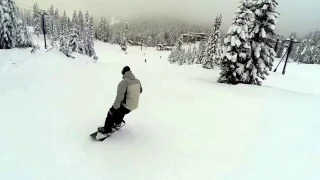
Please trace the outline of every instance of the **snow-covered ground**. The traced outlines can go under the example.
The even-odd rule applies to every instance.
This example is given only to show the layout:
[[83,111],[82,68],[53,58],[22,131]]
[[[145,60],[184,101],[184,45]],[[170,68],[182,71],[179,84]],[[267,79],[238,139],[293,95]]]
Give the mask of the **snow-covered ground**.
[[[170,65],[166,59],[170,52],[159,52],[152,48],[142,51],[137,47],[128,47],[128,54],[124,54],[118,45],[113,45],[96,42],[96,49],[99,60],[95,65],[89,57],[77,55],[76,59],[67,58],[55,49],[49,52],[41,50],[32,55],[29,50],[0,50],[0,180],[7,180],[153,180],[210,180],[320,180],[320,174],[320,119],[319,115],[320,99],[320,66],[289,63],[286,76],[281,75],[281,67],[277,73],[272,73],[261,87],[243,85],[233,86],[216,83],[220,70],[206,70],[197,65],[189,66]],[[142,82],[143,90],[139,108],[124,118],[128,124],[103,142],[94,142],[89,137],[104,121],[106,115],[115,98],[117,85],[121,78],[121,69],[128,64],[134,73]],[[43,45],[40,38],[39,43]]]

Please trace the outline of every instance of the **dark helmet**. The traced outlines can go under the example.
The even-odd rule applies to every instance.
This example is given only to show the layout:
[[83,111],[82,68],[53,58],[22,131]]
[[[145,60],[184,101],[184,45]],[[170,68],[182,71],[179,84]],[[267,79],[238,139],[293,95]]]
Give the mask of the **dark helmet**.
[[122,73],[123,76],[126,72],[130,71],[130,67],[129,66],[125,66],[122,70],[121,74]]

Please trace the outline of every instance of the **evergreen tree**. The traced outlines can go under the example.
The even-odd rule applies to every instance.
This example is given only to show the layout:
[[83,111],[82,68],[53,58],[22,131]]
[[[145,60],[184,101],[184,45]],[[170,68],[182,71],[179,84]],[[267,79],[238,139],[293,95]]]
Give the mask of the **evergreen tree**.
[[17,13],[15,4],[13,0],[9,0],[5,1],[0,1],[0,49],[10,49],[15,47],[16,46],[17,24],[17,19],[16,15]]
[[69,45],[71,49],[72,52],[79,52],[79,47],[78,38],[79,40],[78,33],[78,23],[76,11],[74,11],[72,22],[72,28],[69,30],[71,31]]
[[158,44],[163,44],[165,42],[164,37],[162,32],[161,32],[156,36],[155,40],[157,45]]
[[168,58],[168,61],[171,63],[176,63],[179,57],[178,58],[179,54],[179,51],[177,49],[173,49],[175,50],[172,50]]
[[320,64],[320,43],[316,44],[315,44],[311,46],[311,47],[307,49],[306,54],[303,58],[301,62],[307,64]]
[[305,39],[307,39],[307,42],[303,42],[305,46],[302,54],[299,58],[299,62],[307,64],[319,64],[320,62],[320,33],[319,31],[308,35]]
[[182,36],[180,36],[176,43],[176,46],[175,47],[171,52],[168,58],[168,59],[170,63],[176,63],[180,65],[186,64],[185,63],[185,51],[186,50],[182,49],[183,40],[182,42]]
[[30,26],[34,26],[33,22],[33,18],[31,14],[31,12],[32,11],[28,10],[27,15],[27,25]]
[[[226,53],[223,59],[221,68],[222,72],[218,81],[224,83],[229,83],[233,84],[242,83],[258,85],[261,85],[261,80],[264,80],[266,75],[268,75],[272,67],[275,54],[273,46],[268,38],[269,36],[273,36],[278,15],[280,15],[275,11],[277,4],[276,0],[262,0],[256,1],[244,0],[237,13],[235,22],[229,30],[227,38],[225,39]],[[253,13],[254,18],[250,18]],[[247,36],[249,31],[249,39]]]
[[249,0],[243,0],[235,15],[233,24],[231,26],[224,41],[225,49],[226,47],[225,53],[222,59],[220,68],[221,68],[220,78],[219,78],[218,82],[232,84],[236,84],[244,80],[242,76],[243,76],[243,72],[245,67],[244,64],[250,60],[251,50],[250,44],[248,42],[248,31],[251,24],[251,20],[254,15],[250,9],[253,3]]
[[27,30],[26,25],[25,25],[20,17],[17,17],[17,38],[16,47],[21,48],[25,48],[32,47],[32,39],[28,31]]
[[258,0],[260,1],[256,1],[252,9],[255,14],[255,18],[252,29],[249,34],[252,53],[251,59],[245,64],[245,68],[243,72],[243,82],[248,84],[261,85],[261,80],[266,80],[266,75],[270,75],[268,71],[272,71],[273,62],[276,54],[273,48],[273,44],[271,42],[267,37],[275,35],[274,31],[275,31],[277,19],[279,15],[275,10],[278,4],[275,0],[262,0],[264,1]]
[[88,56],[89,52],[90,36],[90,24],[89,15],[88,11],[86,11],[84,25],[85,23],[84,32],[84,39],[83,37],[85,46],[84,48],[85,50],[85,54],[87,54]]
[[99,27],[98,39],[102,41],[103,42],[109,42],[109,31],[108,24],[105,18],[102,17],[101,20]]
[[59,13],[58,9],[57,8],[54,14],[54,29],[55,27],[54,32],[54,39],[56,42],[59,38],[60,30],[61,29]]
[[83,31],[84,33],[84,19],[83,14],[80,10],[78,16],[77,33],[78,40],[77,38],[78,44],[78,52],[81,54],[85,54],[85,48],[84,35]]
[[180,49],[182,50],[178,51],[178,60],[177,58],[178,65],[184,65],[186,62],[186,54],[185,49]]
[[83,31],[84,27],[84,17],[82,12],[81,9],[78,13],[78,25],[81,32]]
[[200,44],[199,45],[199,50],[196,64],[203,64],[203,60],[206,52],[207,42],[205,40],[201,40]]
[[128,42],[127,36],[128,32],[129,24],[127,21],[126,24],[125,30],[123,35],[123,39],[121,43],[121,49],[124,51],[126,51],[127,47],[127,40]]
[[69,16],[68,19],[68,28],[70,31],[73,27],[72,21],[71,20]]
[[151,36],[148,36],[147,41],[147,46],[150,46],[148,47],[152,46],[152,42],[153,40]]
[[88,53],[89,56],[94,58],[96,60],[99,58],[96,55],[94,47],[94,35],[95,31],[94,26],[94,21],[93,16],[91,16],[89,26],[89,34],[88,49],[89,50]]
[[41,27],[41,15],[39,13],[39,8],[37,3],[35,3],[33,9],[33,16],[34,32],[39,38],[39,34],[42,32],[41,29],[42,25]]
[[220,35],[221,37],[221,27],[222,15],[218,15],[216,19],[214,25],[215,26],[211,29],[211,33],[208,41],[208,45],[206,51],[205,58],[203,66],[203,68],[209,69],[213,69],[215,65],[216,66],[219,65],[220,60],[221,56]]
[[189,65],[193,64],[193,59],[194,61],[193,56],[192,50],[190,45],[188,49],[188,50],[185,55],[185,63]]
[[197,59],[199,55],[198,56],[199,53],[196,47],[194,45],[192,53],[192,64],[196,63],[198,60]]
[[51,40],[53,39],[54,31],[54,9],[53,5],[51,5],[47,15],[45,17],[46,21],[45,19],[46,34],[47,34],[49,39]]
[[102,16],[101,19],[99,26],[99,32],[98,39],[101,41],[103,41],[104,37],[104,28],[105,30],[104,25],[104,19]]
[[109,42],[109,34],[110,36],[109,31],[109,24],[105,18],[104,17],[104,22],[103,29],[104,27],[103,33],[104,31],[103,36],[103,37],[102,41],[105,42]]
[[299,42],[299,47],[296,55],[294,59],[294,61],[299,62],[301,62],[305,55],[307,51],[308,48],[309,50],[310,40],[312,36],[312,33],[310,33],[304,37],[301,42],[300,44]]
[[183,43],[183,39],[182,41],[183,38],[181,34],[177,41],[175,46],[178,51],[182,51],[181,50]]
[[284,39],[279,42],[280,46],[278,50],[277,49],[277,53],[276,57],[278,58],[282,58],[282,56],[283,56],[285,52],[284,51],[286,47],[286,43],[284,41]]
[[70,40],[69,39],[69,31],[68,22],[66,14],[66,12],[65,11],[62,19],[62,25],[61,23],[62,28],[62,31],[60,37],[60,51],[66,55],[68,57],[72,57],[71,54],[71,53],[69,45]]
[[24,34],[24,30],[22,20],[20,17],[17,17],[17,30],[16,43],[16,47],[20,48],[24,48],[23,47],[25,43]]

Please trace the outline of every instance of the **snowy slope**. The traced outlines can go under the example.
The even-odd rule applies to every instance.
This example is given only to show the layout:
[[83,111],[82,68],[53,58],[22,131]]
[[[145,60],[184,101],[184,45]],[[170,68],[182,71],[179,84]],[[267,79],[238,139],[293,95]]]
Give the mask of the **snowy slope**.
[[[77,59],[69,59],[55,49],[49,52],[41,50],[32,55],[29,50],[0,50],[0,167],[0,179],[47,180],[81,179],[86,180],[158,180],[185,179],[246,180],[318,180],[320,176],[320,146],[318,142],[320,125],[318,114],[320,103],[320,66],[289,64],[286,76],[282,76],[280,71],[271,75],[262,87],[242,85],[234,86],[216,83],[219,74],[218,70],[205,70],[198,66],[182,66],[170,65],[166,59],[170,52],[159,52],[152,48],[142,51],[137,47],[128,47],[128,54],[123,53],[119,46],[96,42],[96,49],[99,60],[95,65],[90,58],[77,55]],[[88,136],[104,123],[104,119],[115,97],[117,84],[121,79],[121,69],[128,64],[142,83],[144,91],[141,97],[140,108],[126,116],[127,126],[103,142],[92,142]],[[39,45],[44,45],[39,38]],[[145,57],[149,63],[144,63]]]

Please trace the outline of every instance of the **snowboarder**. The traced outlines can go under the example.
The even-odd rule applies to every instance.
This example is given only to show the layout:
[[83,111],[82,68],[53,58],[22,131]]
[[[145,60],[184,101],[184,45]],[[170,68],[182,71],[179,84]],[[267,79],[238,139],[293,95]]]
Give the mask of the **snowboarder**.
[[124,67],[122,71],[123,79],[118,85],[117,91],[117,95],[115,101],[113,105],[110,109],[106,118],[104,127],[100,127],[98,128],[98,132],[103,135],[106,136],[110,135],[114,130],[119,128],[123,126],[124,122],[125,123],[123,119],[126,114],[128,114],[134,110],[138,108],[139,103],[140,95],[142,92],[142,87],[140,81],[140,80],[135,77],[130,69],[131,68],[127,66],[125,67]]
[[147,60],[145,58],[145,63],[147,63]]

